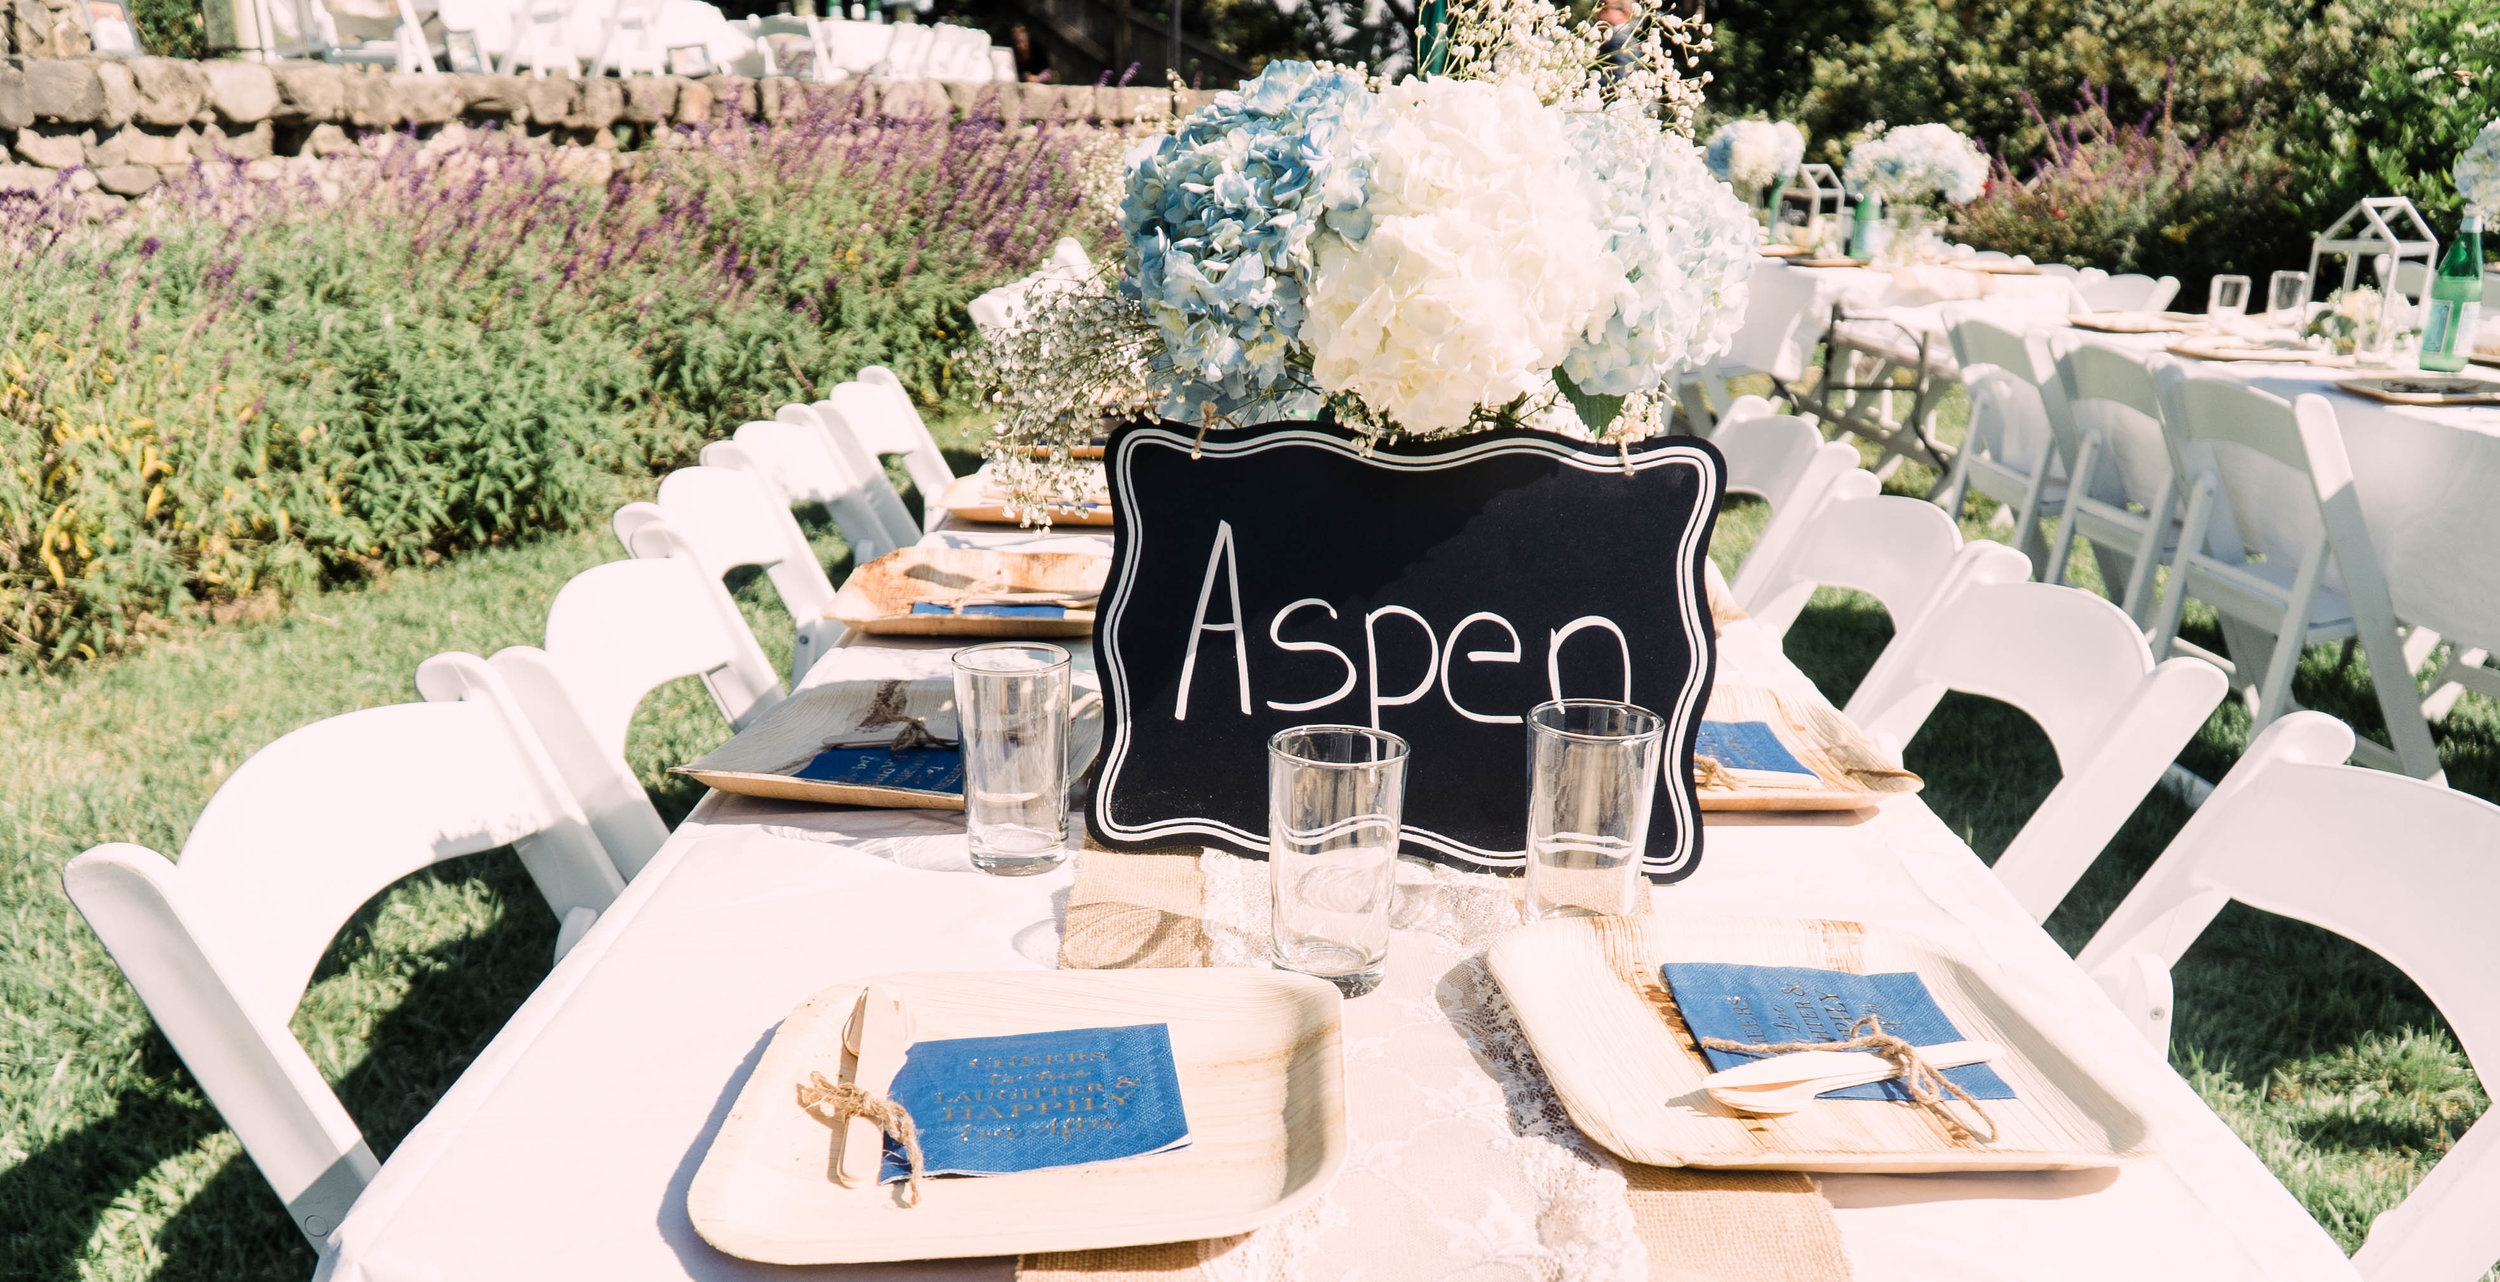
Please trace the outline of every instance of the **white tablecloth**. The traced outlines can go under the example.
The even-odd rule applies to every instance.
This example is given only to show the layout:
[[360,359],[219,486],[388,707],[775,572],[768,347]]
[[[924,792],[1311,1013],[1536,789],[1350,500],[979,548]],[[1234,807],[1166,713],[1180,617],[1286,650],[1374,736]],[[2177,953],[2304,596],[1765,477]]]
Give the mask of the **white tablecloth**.
[[[709,797],[394,1154],[337,1232],[318,1276],[343,1282],[473,1279],[1010,1278],[1012,1260],[967,1260],[876,1268],[793,1270],[751,1265],[711,1250],[687,1220],[685,1193],[714,1133],[780,1018],[815,990],[884,971],[1051,967],[1071,873],[1001,880],[971,871],[958,815],[803,808]],[[1710,824],[1702,869],[1653,898],[1664,916],[1793,914],[1909,925],[1970,948],[2000,968],[1995,978],[2068,1009],[2091,1071],[2147,1118],[2158,1155],[2103,1173],[1825,1177],[1857,1282],[2151,1278],[2300,1282],[2357,1276],[2329,1238],[1916,797],[1899,797],[1869,816],[1738,818]],[[1322,1201],[1226,1264],[1260,1277],[1529,1279],[1642,1277],[1616,1168],[1563,1123],[1481,971],[1482,946],[1502,927],[1483,905],[1508,899],[1504,882],[1406,864],[1385,986],[1345,1005],[1353,1160]],[[1210,854],[1208,910],[1219,962],[1243,956],[1264,866]],[[1722,681],[1803,682],[1764,635],[1737,623],[1722,644]],[[810,683],[925,663],[928,650],[861,647],[818,664]]]
[[[2321,393],[2333,403],[2353,473],[2354,487],[2399,620],[2428,627],[2452,640],[2500,650],[2500,407],[2418,407],[2387,404],[2338,389],[2337,380],[2357,376],[2350,370],[2296,363],[2205,361],[2177,357],[2199,376],[2233,379],[2289,399],[2305,393]],[[2178,335],[2119,336],[2091,334],[2087,338],[2157,353]],[[2470,367],[2485,378],[2500,377],[2500,371]],[[2008,313],[2008,323],[2038,320]]]

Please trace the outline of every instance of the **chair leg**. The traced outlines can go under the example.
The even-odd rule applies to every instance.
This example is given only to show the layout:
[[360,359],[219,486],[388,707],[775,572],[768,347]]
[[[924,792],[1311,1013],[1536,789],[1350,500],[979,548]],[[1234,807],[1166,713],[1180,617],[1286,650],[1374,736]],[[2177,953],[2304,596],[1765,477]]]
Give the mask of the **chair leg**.
[[2031,563],[2035,581],[2048,581],[2044,573],[2046,552],[2039,529],[2039,512],[2048,472],[2048,464],[2045,455],[2037,465],[2027,483],[2024,495],[2015,508],[2016,539],[2014,545]]
[[2151,603],[2155,569],[2159,563],[2163,539],[2167,532],[2169,511],[2175,492],[2175,483],[2164,485],[2147,509],[2147,526],[2123,592],[2117,598],[2122,609],[2141,626],[2145,624]]
[[2250,732],[2253,736],[2287,711],[2291,680],[2296,670],[2314,609],[2328,551],[2323,529],[2311,546],[2296,578],[2289,606],[2277,625],[2276,638],[2262,684]]
[[2151,652],[2156,662],[2167,659],[2177,635],[2185,600],[2188,564],[2195,550],[2202,547],[2204,529],[2213,505],[2214,487],[2211,478],[2199,478],[2192,491],[2169,580],[2151,629]]
[[2090,493],[2097,465],[2097,438],[2087,437],[2079,448],[2069,479],[2066,504],[2048,551],[2046,560],[2037,577],[2041,582],[2062,584],[2074,541],[2078,536],[2079,502]]

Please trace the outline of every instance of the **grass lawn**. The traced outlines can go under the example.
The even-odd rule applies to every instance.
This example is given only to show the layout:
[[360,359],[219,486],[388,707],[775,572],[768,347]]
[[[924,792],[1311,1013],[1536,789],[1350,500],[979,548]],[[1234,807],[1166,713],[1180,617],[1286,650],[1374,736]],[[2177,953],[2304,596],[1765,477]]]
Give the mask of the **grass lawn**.
[[[172,853],[221,778],[256,749],[296,726],[356,708],[413,699],[413,668],[432,653],[536,642],[550,597],[577,570],[620,555],[603,529],[480,553],[363,589],[310,599],[274,621],[182,628],[139,655],[49,676],[0,678],[0,998],[0,1278],[305,1278],[314,1258],[59,889],[58,868],[87,845],[121,839]],[[2481,1112],[2486,1098],[2429,1003],[2391,966],[2320,931],[2233,907],[2180,965],[2174,1062],[2347,1248]],[[555,925],[515,861],[497,853],[410,877],[375,900],[340,934],[293,1023],[379,1155],[387,1156],[546,972]],[[2000,704],[1952,695],[1908,751],[1929,803],[1984,856],[1994,857],[2057,778],[2052,750],[2030,721]],[[672,822],[695,797],[660,774],[726,737],[699,684],[689,679],[658,692],[637,715],[628,753]],[[1864,597],[1823,593],[1789,636],[1789,652],[1836,701],[1845,699],[1891,633],[1880,609]],[[2048,926],[2063,945],[2077,949],[2186,818],[2184,807],[2161,793],[2148,800]],[[2470,695],[2438,735],[2455,786],[2500,798],[2500,711]],[[2324,646],[2309,655],[2296,689],[2304,703],[2374,726],[2361,665]],[[2227,705],[2186,755],[2191,767],[2216,778],[2246,742],[2246,714]],[[789,621],[760,580],[739,585],[738,597],[775,661],[787,664]],[[1733,503],[1712,551],[1730,566],[1759,526],[1760,506]],[[836,534],[811,531],[838,582],[849,555]],[[941,435],[968,446],[975,433],[959,424]]]

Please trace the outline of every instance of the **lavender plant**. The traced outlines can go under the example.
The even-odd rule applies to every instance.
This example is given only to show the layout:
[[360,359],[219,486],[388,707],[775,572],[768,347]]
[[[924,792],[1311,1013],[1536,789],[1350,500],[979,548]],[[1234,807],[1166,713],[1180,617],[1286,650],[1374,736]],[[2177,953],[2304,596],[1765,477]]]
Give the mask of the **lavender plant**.
[[1013,132],[992,121],[896,123],[824,106],[800,119],[694,129],[603,182],[583,180],[579,161],[493,134],[454,147],[397,137],[367,161],[281,183],[244,182],[231,166],[202,166],[150,204],[99,224],[75,219],[65,198],[0,201],[0,656],[17,665],[96,655],[125,645],[164,612],[273,589],[282,593],[600,518],[627,477],[690,462],[702,443],[876,362],[891,365],[924,400],[945,395],[971,296],[1032,264],[1056,236],[1095,224],[1071,166],[1080,134]]
[[2308,229],[2292,225],[2297,247],[2287,251],[2281,213],[2292,179],[2292,168],[2261,135],[2236,133],[2205,143],[2191,142],[2165,113],[2124,126],[2113,119],[2107,88],[2089,88],[2070,114],[2053,121],[2026,99],[2044,139],[2044,157],[2019,172],[2000,155],[1984,195],[1955,211],[1954,235],[1978,247],[2031,255],[2035,260],[2182,277],[2184,297],[2202,297],[2204,277],[2219,271],[2258,272],[2295,263]]

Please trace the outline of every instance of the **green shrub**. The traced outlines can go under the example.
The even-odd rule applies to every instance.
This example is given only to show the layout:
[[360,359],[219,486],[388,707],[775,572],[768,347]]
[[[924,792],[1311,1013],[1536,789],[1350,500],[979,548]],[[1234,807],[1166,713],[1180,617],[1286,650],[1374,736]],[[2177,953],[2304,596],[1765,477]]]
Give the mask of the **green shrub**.
[[1795,119],[1810,130],[1817,159],[1838,159],[1849,134],[1872,121],[1949,123],[2022,161],[2041,154],[2048,140],[2025,97],[2056,103],[2078,99],[2090,84],[2107,88],[2111,113],[2125,123],[2151,116],[2168,100],[2175,129],[2192,141],[2288,117],[2303,101],[2350,96],[2358,71],[2394,38],[2396,16],[2418,6],[2418,0],[2019,0],[1977,5],[1964,0],[1869,0],[1840,6],[1797,0],[1723,0],[1709,8],[1720,48],[1713,63],[1712,101],[1727,113],[1767,112]]
[[125,645],[163,611],[270,590],[289,595],[330,581],[603,518],[619,494],[618,478],[690,463],[701,444],[875,362],[891,365],[924,402],[943,397],[971,296],[1033,262],[1086,208],[1072,166],[1080,134],[1018,135],[991,122],[899,125],[828,113],[770,128],[741,124],[696,133],[601,185],[567,179],[555,154],[500,137],[449,148],[402,143],[341,182],[244,183],[229,169],[203,169],[150,209],[99,227],[68,222],[59,203],[28,198],[0,211],[0,654],[21,665],[97,654]]
[[199,0],[129,0],[128,11],[143,50],[149,54],[182,58],[199,58],[204,52],[204,27]]
[[2284,143],[2299,171],[2291,202],[2291,214],[2311,231],[2321,230],[2359,199],[2377,195],[2410,196],[2444,237],[2461,211],[2451,173],[2455,159],[2484,123],[2500,117],[2500,0],[2448,0],[2401,15],[2349,92],[2314,95],[2302,103],[2283,129]]
[[2030,255],[2034,260],[2182,278],[2182,298],[2197,298],[2215,272],[2259,274],[2306,254],[2308,230],[2282,217],[2294,183],[2291,167],[2257,131],[2235,132],[2202,147],[2186,141],[2168,118],[2124,128],[2112,120],[2106,92],[2089,95],[2072,116],[2053,121],[2034,113],[2047,153],[2037,162],[2016,168],[1999,159],[1986,193],[1954,213],[1953,234],[1976,247]]

